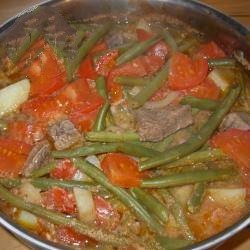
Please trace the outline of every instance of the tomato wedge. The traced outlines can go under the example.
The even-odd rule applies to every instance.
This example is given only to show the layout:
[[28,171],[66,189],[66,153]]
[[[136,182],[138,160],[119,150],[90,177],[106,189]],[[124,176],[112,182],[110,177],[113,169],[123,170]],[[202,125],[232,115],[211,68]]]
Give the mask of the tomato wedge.
[[97,74],[94,68],[92,60],[90,56],[87,56],[80,65],[78,70],[78,74],[80,78],[83,78],[95,80],[97,78]]
[[26,74],[31,81],[31,91],[30,95],[33,97],[35,96],[48,95],[54,93],[65,85],[66,77],[65,70],[63,66],[59,64],[57,60],[55,55],[52,50],[49,46],[45,46],[45,49],[40,53],[38,58],[32,61],[31,66],[27,69],[25,71]]
[[130,157],[124,154],[118,153],[108,153],[104,158],[101,163],[101,166],[105,174],[113,184],[125,188],[136,187],[140,185],[141,178],[145,175],[138,171],[138,166],[137,162]]
[[14,121],[8,124],[7,136],[8,138],[13,139],[24,142],[31,145],[40,140],[44,137],[45,131],[44,132],[42,126],[37,123],[30,123],[26,121]]
[[54,187],[50,189],[42,194],[42,201],[45,206],[49,209],[56,210],[56,211],[68,214],[72,214],[76,213],[76,202],[73,196],[73,194],[71,194],[63,188]]
[[215,85],[213,81],[207,78],[199,85],[189,90],[187,90],[188,94],[192,95],[193,96],[198,98],[202,98],[216,100],[220,98],[220,92],[221,94],[220,88],[216,85]]
[[95,195],[94,200],[96,211],[97,218],[96,221],[97,225],[99,225],[105,228],[110,230],[115,229],[118,225],[120,220],[120,216],[117,210],[115,208],[114,209],[110,203],[100,196],[96,196]]
[[17,177],[22,171],[23,170],[24,164],[31,149],[30,145],[20,141],[4,138],[0,138],[0,177]]
[[199,58],[210,59],[222,58],[226,56],[225,52],[214,42],[213,41],[208,43],[207,43],[200,46],[197,53],[195,54],[195,58]]
[[244,131],[236,129],[230,129],[226,131],[219,133],[212,138],[212,145],[219,148],[226,154],[236,162],[240,170],[242,177],[243,180],[247,189],[247,198],[250,199],[250,153],[249,155],[250,149],[250,131]]
[[198,85],[203,81],[204,81],[207,75],[208,71],[208,64],[206,60],[204,59],[197,59],[193,60],[186,55],[181,53],[177,53],[172,57],[171,66],[170,64],[169,83],[169,88],[173,90],[182,90],[194,87]]
[[77,170],[74,166],[70,159],[65,159],[60,161],[59,161],[56,167],[50,172],[50,176],[57,179],[72,180]]

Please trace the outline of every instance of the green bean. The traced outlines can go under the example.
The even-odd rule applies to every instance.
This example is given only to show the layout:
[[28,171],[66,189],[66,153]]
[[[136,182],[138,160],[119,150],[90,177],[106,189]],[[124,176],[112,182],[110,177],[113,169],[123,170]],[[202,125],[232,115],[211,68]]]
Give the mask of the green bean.
[[219,149],[207,149],[209,150],[204,150],[195,152],[191,154],[176,161],[170,163],[163,166],[165,168],[172,168],[189,165],[194,165],[192,164],[198,163],[218,160],[226,158],[226,155]]
[[112,245],[117,246],[121,245],[123,246],[132,244],[134,240],[128,238],[121,235],[117,235],[106,232],[99,228],[85,224],[82,222],[76,219],[57,212],[53,212],[41,206],[24,201],[23,199],[13,194],[4,187],[0,185],[0,197],[4,200],[11,205],[20,209],[25,210],[37,216],[45,219],[54,224],[59,225],[68,226],[80,233],[90,237],[100,242],[105,242]]
[[178,50],[181,52],[185,52],[187,51],[194,46],[197,42],[197,40],[193,38],[189,38],[191,39],[185,39],[185,41],[181,44],[179,45]]
[[181,104],[184,105],[189,105],[193,108],[196,108],[200,110],[206,110],[215,111],[218,106],[219,103],[220,102],[209,99],[204,99],[198,98],[191,96],[186,96],[181,100]]
[[6,187],[7,188],[13,188],[18,186],[22,184],[22,179],[18,178],[13,179],[11,178],[2,178],[1,176],[0,180],[0,184]]
[[101,153],[116,152],[117,150],[117,144],[115,143],[101,144],[103,143],[94,143],[94,144],[82,147],[74,148],[75,149],[56,151],[52,151],[52,156],[55,158],[65,158],[78,157],[82,157],[90,155],[103,154]]
[[192,195],[188,201],[187,204],[187,208],[190,213],[194,213],[198,211],[200,207],[205,194],[205,190],[206,184],[205,182],[199,182],[201,183],[197,183],[194,185],[194,189]]
[[202,170],[197,170],[184,172],[180,173],[157,177],[153,178],[149,178],[142,180],[141,185],[142,188],[160,188],[177,186],[181,185],[190,184],[207,181],[208,182],[215,181],[219,181],[226,180],[232,177],[236,174],[235,170],[231,169],[200,169]]
[[106,85],[104,77],[100,76],[96,81],[96,87],[100,95],[104,98],[105,102],[105,103],[99,111],[94,125],[93,127],[93,131],[98,132],[104,130],[106,126],[106,116],[109,109],[110,105],[108,101],[108,97],[106,89]]
[[139,136],[137,133],[133,132],[117,133],[105,131],[101,131],[99,132],[88,132],[85,137],[85,138],[87,141],[98,142],[120,142],[133,141],[137,141],[139,140]]
[[219,66],[234,67],[236,64],[236,60],[231,58],[221,58],[217,59],[208,59],[209,68],[210,67],[221,67]]
[[204,145],[217,128],[225,116],[229,111],[237,99],[242,88],[238,85],[238,86],[230,90],[228,94],[224,99],[218,106],[218,107],[208,120],[208,121],[200,130],[197,134],[193,134],[186,142],[180,145],[175,146],[159,157],[155,157],[151,159],[144,161],[140,163],[140,170],[144,170],[152,168],[161,165],[166,164],[185,156],[197,150]]
[[99,40],[107,33],[111,26],[111,23],[106,23],[106,24],[99,28],[88,38],[83,42],[75,56],[73,60],[74,61],[68,62],[67,75],[68,81],[71,81],[73,77],[74,73],[82,61],[88,53]]
[[56,166],[57,165],[56,162],[51,162],[46,165],[32,171],[30,176],[33,178],[37,178],[45,175],[50,173]]
[[195,237],[194,237],[192,232],[188,225],[184,210],[183,209],[176,199],[174,197],[168,190],[162,189],[160,190],[159,190],[166,203],[171,203],[170,209],[176,222],[183,233],[186,240],[193,241],[195,240]]
[[161,244],[162,247],[167,250],[184,249],[189,245],[193,243],[192,241],[183,239],[171,238],[159,236],[156,236],[157,241]]
[[132,142],[130,143],[119,143],[117,147],[117,151],[127,154],[132,155],[138,157],[153,157],[157,155],[160,155],[161,153],[153,149],[143,146],[144,145],[140,142]]
[[130,100],[131,105],[133,108],[137,108],[141,106],[166,82],[168,76],[169,70],[169,60],[156,75],[139,93]]
[[10,56],[12,61],[16,64],[20,59],[21,57],[25,52],[39,37],[41,33],[41,32],[35,29],[30,31],[29,32],[26,36],[23,42],[17,49],[15,53],[16,54],[14,54]]
[[171,34],[168,30],[163,30],[163,38],[168,45],[170,46],[172,54],[173,53],[175,52],[178,51],[178,47],[176,42],[172,35]]
[[118,57],[116,61],[116,65],[120,65],[127,62],[144,53],[145,52],[158,41],[159,41],[159,36],[157,35],[145,41],[137,43],[132,47]]
[[122,201],[122,203],[134,211],[137,215],[140,218],[148,224],[150,228],[159,234],[162,234],[164,230],[162,226],[142,207],[138,201],[131,196],[128,192],[121,188],[113,185],[110,182],[101,170],[100,170],[93,165],[87,162],[80,159],[74,159],[75,166],[78,168],[90,177],[109,191],[118,197],[118,199]]
[[149,78],[136,77],[126,76],[119,76],[114,79],[115,82],[121,84],[121,85],[132,86],[143,86],[148,84],[150,80]]
[[156,198],[152,195],[139,188],[131,188],[130,191],[131,193],[134,197],[136,199],[151,213],[156,217],[159,221],[160,222],[164,224],[168,221],[168,213],[167,208],[163,203],[162,205],[161,201]]
[[0,132],[3,132],[7,130],[8,129],[8,125],[5,121],[1,120],[0,121]]
[[78,29],[77,28],[76,36],[76,40],[75,38],[74,45],[72,46],[77,47],[81,44],[81,43],[86,34],[86,30]]

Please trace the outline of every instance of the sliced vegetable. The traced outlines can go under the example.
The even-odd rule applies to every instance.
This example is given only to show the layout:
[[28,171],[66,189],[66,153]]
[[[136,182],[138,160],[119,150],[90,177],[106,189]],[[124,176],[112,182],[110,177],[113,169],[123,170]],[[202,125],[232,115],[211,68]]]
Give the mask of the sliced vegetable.
[[183,105],[187,105],[187,104],[191,106],[192,108],[196,108],[202,110],[207,110],[214,111],[217,107],[219,103],[215,101],[211,101],[213,100],[203,98],[203,99],[198,98],[190,96],[186,96],[181,100],[181,104]]
[[0,90],[0,117],[1,117],[7,113],[14,111],[19,108],[19,106],[25,102],[28,98],[30,91],[30,83],[28,79],[24,79],[24,80],[19,81],[8,86]]
[[38,218],[34,215],[29,212],[22,210],[19,213],[18,211],[17,219],[16,219],[18,223],[22,226],[27,229],[34,230],[38,229],[39,224],[38,222]]

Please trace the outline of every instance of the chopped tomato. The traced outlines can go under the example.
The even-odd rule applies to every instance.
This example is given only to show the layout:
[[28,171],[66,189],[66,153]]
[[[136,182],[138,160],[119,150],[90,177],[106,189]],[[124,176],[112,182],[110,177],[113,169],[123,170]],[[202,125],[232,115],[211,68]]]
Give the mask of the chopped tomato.
[[50,172],[50,176],[57,179],[72,180],[77,170],[74,166],[70,159],[65,159],[60,161],[59,161],[56,167]]
[[90,54],[93,54],[91,55],[107,50],[108,48],[108,46],[106,42],[101,42],[97,44],[91,49]]
[[206,60],[204,59],[195,59],[193,60],[186,55],[181,53],[176,53],[172,58],[169,75],[169,88],[173,90],[181,90],[190,88],[194,87],[198,85],[205,80],[206,77],[208,72],[208,64]]
[[24,165],[24,164],[31,149],[30,145],[23,142],[18,141],[10,139],[2,138],[0,138],[0,176],[3,177],[17,177],[22,172]]
[[216,100],[220,98],[220,88],[216,85],[213,82],[213,81],[207,78],[199,85],[195,87],[190,89],[191,90],[187,90],[188,94],[189,94],[195,97],[200,98]]
[[73,195],[64,189],[62,188],[54,187],[50,189],[42,194],[42,201],[45,206],[49,209],[56,210],[56,211],[68,214],[72,214],[76,212],[76,202]]
[[64,107],[60,105],[60,104],[54,97],[48,96],[47,97],[43,96],[44,97],[39,97],[33,98],[27,101],[22,105],[22,109],[21,109],[23,113],[31,116],[37,121],[41,123],[44,126],[57,120],[61,118],[65,117],[65,112]]
[[89,238],[89,237],[79,233],[69,227],[64,226],[62,227],[58,227],[56,231],[56,238],[68,245],[73,246],[71,245],[83,247],[89,244],[89,242],[93,242],[95,241]]
[[250,153],[249,155],[250,149],[250,131],[244,131],[237,129],[228,129],[227,131],[219,133],[212,138],[212,145],[219,148],[226,154],[236,162],[240,170],[242,177],[243,180],[247,189],[247,196],[249,200],[250,198]]
[[101,162],[101,166],[105,174],[113,184],[125,188],[136,187],[140,185],[141,178],[145,175],[138,171],[138,165],[136,161],[130,157],[124,154],[118,153],[110,153],[105,156]]
[[222,58],[226,56],[225,52],[214,42],[213,41],[206,44],[201,45],[198,51],[195,55],[195,58],[214,59],[217,58]]
[[69,117],[70,120],[80,131],[87,132],[91,131],[92,128],[96,119],[99,109],[99,108],[90,112],[72,112]]
[[113,208],[111,204],[103,198],[99,196],[95,196],[94,199],[95,206],[96,210],[97,217],[96,221],[97,225],[100,225],[107,229],[113,229],[118,225],[120,220],[120,216],[117,210]]
[[79,67],[78,72],[78,76],[79,74],[80,78],[83,78],[95,80],[97,78],[97,74],[94,68],[92,60],[90,56],[87,56],[82,62]]
[[19,141],[24,142],[28,144],[33,144],[37,141],[41,140],[44,136],[44,132],[42,126],[36,123],[30,123],[26,121],[14,121],[8,124],[7,137],[11,139],[14,139]]
[[31,81],[31,92],[30,94],[32,97],[42,95],[48,95],[54,93],[65,85],[65,69],[62,69],[62,65],[59,64],[51,48],[49,47],[45,47],[45,50],[41,52],[38,58],[32,61],[31,65],[27,70],[26,68],[26,73],[28,77]]
[[118,56],[118,50],[111,50],[113,51],[109,51],[105,54],[101,56],[100,57],[97,62],[96,65],[96,71],[99,75],[106,76],[108,75],[110,71],[115,65],[115,61]]
[[153,38],[153,33],[152,33],[140,28],[136,29],[136,31],[137,37],[139,41],[144,41],[150,39],[152,36]]

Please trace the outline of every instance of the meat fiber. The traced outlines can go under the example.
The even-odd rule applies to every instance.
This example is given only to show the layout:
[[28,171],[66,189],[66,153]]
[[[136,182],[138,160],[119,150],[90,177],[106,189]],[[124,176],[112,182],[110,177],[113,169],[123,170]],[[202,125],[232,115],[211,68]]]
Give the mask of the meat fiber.
[[165,137],[175,132],[192,124],[193,122],[193,118],[191,112],[191,107],[187,105],[169,105],[161,108],[143,107],[135,111],[136,126],[139,134],[142,141],[160,141]]

